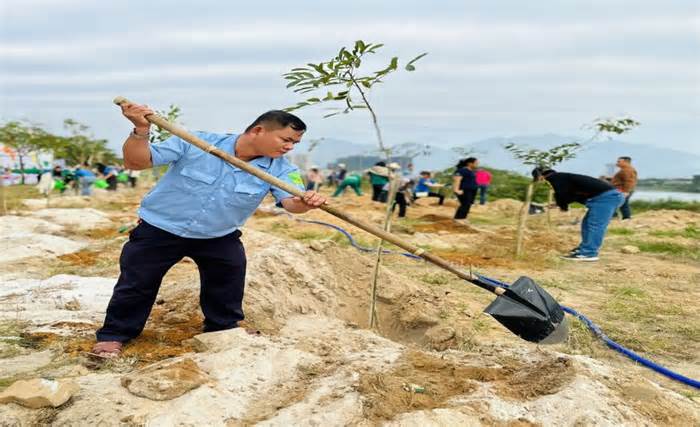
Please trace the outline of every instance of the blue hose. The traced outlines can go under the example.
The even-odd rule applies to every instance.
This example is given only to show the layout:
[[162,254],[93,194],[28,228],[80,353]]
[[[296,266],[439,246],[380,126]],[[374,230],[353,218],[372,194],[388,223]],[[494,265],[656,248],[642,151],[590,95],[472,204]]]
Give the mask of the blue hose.
[[[603,341],[607,346],[650,369],[671,379],[696,388],[700,388],[700,381],[681,375],[637,354],[631,350],[617,343],[611,339],[604,333],[600,327],[584,315],[571,308],[565,306],[561,306],[564,311],[577,318],[585,324],[592,333]],[[359,245],[354,239],[351,234],[342,228],[333,224],[312,220],[306,220],[298,218],[293,218],[297,221],[326,226],[334,229],[340,232],[346,236],[353,247],[365,252],[370,252],[376,250],[373,248],[369,248]],[[499,287],[507,288],[509,284],[477,274],[476,275],[479,279]],[[399,252],[384,250],[383,253],[398,253],[404,256],[414,259],[423,259],[411,253]]]
[[[321,225],[329,227],[334,229],[340,232],[346,236],[352,246],[362,251],[367,252],[374,252],[376,248],[365,247],[358,244],[349,232],[340,227],[333,224],[312,220],[307,220],[293,217],[294,220],[301,222]],[[422,258],[413,254],[409,253],[392,251],[387,249],[382,250],[383,254],[397,253],[406,257],[414,259],[422,260]]]

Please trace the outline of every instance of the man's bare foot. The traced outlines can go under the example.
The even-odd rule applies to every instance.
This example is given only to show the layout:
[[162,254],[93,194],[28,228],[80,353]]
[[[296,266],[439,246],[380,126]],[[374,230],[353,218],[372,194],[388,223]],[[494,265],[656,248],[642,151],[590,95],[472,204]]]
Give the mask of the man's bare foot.
[[93,347],[91,351],[88,355],[99,358],[104,359],[111,359],[119,357],[121,354],[122,347],[122,343],[117,341],[103,341],[101,342],[97,342]]

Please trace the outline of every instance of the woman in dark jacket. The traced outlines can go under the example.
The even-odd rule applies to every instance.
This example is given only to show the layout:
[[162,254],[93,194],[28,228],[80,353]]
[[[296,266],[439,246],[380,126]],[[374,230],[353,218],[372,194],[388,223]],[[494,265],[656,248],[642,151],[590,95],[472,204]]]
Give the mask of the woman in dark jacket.
[[455,172],[453,176],[453,190],[459,201],[460,205],[455,213],[454,219],[461,222],[467,218],[470,208],[474,201],[477,193],[476,177],[474,172],[478,166],[478,159],[471,157],[469,158],[460,160],[456,166]]

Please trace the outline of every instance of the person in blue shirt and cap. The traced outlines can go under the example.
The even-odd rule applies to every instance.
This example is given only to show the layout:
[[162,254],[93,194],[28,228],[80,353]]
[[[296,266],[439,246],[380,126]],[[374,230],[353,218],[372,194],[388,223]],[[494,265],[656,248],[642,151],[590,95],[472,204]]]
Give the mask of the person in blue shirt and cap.
[[[129,240],[123,247],[120,259],[120,275],[107,308],[104,324],[96,333],[97,342],[91,351],[93,355],[106,358],[119,356],[124,343],[138,336],[142,331],[155,301],[163,277],[169,269],[184,257],[190,257],[199,268],[201,282],[200,303],[204,317],[203,332],[235,328],[244,317],[242,307],[246,265],[244,249],[240,240],[241,228],[270,191],[279,205],[291,213],[302,213],[325,204],[326,198],[313,191],[306,191],[303,198],[293,196],[174,136],[161,143],[149,144],[150,123],[144,117],[154,113],[148,106],[124,103],[122,113],[136,126],[123,145],[124,166],[129,169],[138,170],[169,164],[169,170],[143,199],[139,210],[140,224],[130,233]],[[274,110],[262,114],[241,134],[194,133],[201,139],[279,178],[304,189],[299,170],[283,157],[300,141],[306,129],[304,122],[290,113]]]

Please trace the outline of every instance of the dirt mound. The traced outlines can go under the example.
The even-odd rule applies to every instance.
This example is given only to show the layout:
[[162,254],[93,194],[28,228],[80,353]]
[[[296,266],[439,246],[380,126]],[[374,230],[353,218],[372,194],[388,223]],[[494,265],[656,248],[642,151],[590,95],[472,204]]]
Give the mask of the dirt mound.
[[424,353],[412,351],[405,354],[390,371],[379,373],[366,373],[360,377],[358,390],[364,397],[364,415],[371,420],[391,420],[398,414],[412,411],[438,408],[444,405],[451,398],[473,392],[476,388],[471,379],[476,376],[482,381],[490,381],[500,377],[499,369],[461,367],[456,363]]
[[525,364],[513,359],[507,359],[505,365],[490,367],[470,365],[473,363],[416,351],[411,351],[404,354],[391,371],[377,374],[365,375],[361,377],[359,391],[366,397],[364,409],[367,417],[374,420],[378,419],[389,420],[399,414],[411,411],[431,409],[442,407],[452,398],[472,393],[478,389],[478,383],[489,383],[494,391],[503,398],[522,400],[530,400],[547,395],[555,394],[572,381],[576,374],[573,361],[565,357],[550,357],[533,364]]

